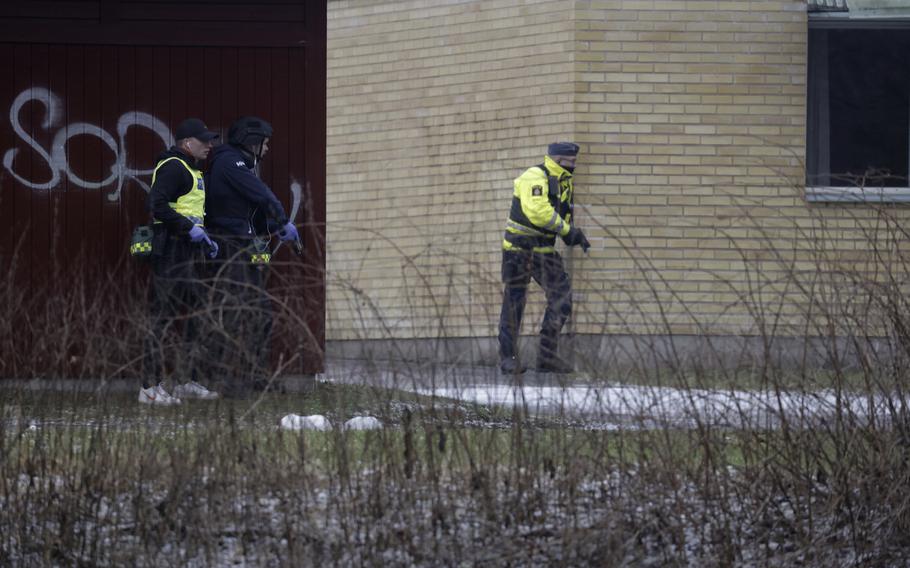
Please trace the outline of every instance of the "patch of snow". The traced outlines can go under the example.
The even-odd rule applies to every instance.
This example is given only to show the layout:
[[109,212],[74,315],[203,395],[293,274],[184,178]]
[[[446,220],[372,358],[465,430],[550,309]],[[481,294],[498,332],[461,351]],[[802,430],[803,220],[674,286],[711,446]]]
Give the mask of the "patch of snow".
[[303,430],[314,430],[323,431],[331,429],[331,424],[325,416],[321,415],[316,415],[302,416],[294,414],[289,414],[280,419],[279,428],[283,430],[290,430],[294,431]]
[[528,412],[542,414],[562,413],[591,418],[608,417],[612,423],[644,420],[661,425],[709,424],[726,426],[775,427],[785,420],[816,423],[840,413],[880,420],[887,416],[888,397],[837,392],[829,390],[815,392],[688,390],[660,387],[614,386],[593,385],[578,387],[538,386],[514,386],[498,384],[489,384],[454,388],[450,387],[418,389],[417,393],[488,405],[525,408]]
[[382,428],[382,423],[377,418],[370,416],[357,416],[350,419],[344,424],[344,428],[348,430],[373,430]]

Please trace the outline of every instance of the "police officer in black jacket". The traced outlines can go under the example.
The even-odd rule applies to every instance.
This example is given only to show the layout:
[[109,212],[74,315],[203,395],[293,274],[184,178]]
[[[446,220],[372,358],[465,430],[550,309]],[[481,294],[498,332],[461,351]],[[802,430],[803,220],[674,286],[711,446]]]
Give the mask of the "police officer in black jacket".
[[224,321],[224,329],[219,329],[213,361],[221,361],[225,396],[242,397],[263,380],[267,369],[272,322],[271,304],[265,290],[267,267],[271,259],[269,244],[273,233],[282,241],[299,241],[299,233],[276,196],[258,176],[258,166],[268,150],[273,130],[269,123],[258,117],[243,117],[234,122],[228,133],[228,144],[217,147],[206,180],[209,200],[204,222],[221,246],[220,262],[215,281],[217,306],[224,311],[220,321]]
[[[168,330],[176,325],[178,317],[191,313],[199,304],[199,272],[196,258],[204,253],[214,258],[218,249],[203,227],[204,210],[207,204],[201,164],[208,156],[218,134],[211,132],[200,119],[191,118],[182,122],[175,131],[176,144],[158,156],[148,197],[148,206],[153,217],[152,279],[149,291],[150,328],[144,344],[143,384],[139,394],[139,402],[156,405],[178,404],[181,397],[215,398],[215,394],[196,382],[198,344],[196,340],[198,322],[196,317],[187,317],[184,326],[184,346],[174,354],[173,366],[190,381],[177,386],[172,397],[160,383],[164,374],[163,353],[164,340]],[[184,365],[180,359],[189,359]]]

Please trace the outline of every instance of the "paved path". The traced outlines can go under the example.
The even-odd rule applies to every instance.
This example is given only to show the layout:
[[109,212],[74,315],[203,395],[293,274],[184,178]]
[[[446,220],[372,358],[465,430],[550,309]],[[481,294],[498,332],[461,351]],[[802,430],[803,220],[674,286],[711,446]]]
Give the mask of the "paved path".
[[794,427],[816,427],[830,422],[837,417],[848,420],[889,422],[893,413],[891,404],[901,402],[882,393],[869,396],[856,393],[837,393],[831,390],[809,391],[766,391],[683,389],[613,384],[601,378],[576,375],[570,377],[532,372],[519,377],[502,376],[495,367],[463,366],[411,363],[392,364],[360,361],[333,361],[328,366],[323,379],[334,382],[377,385],[487,405],[520,406],[532,413],[565,415],[595,421],[649,427],[665,425],[692,427],[700,425],[757,428],[777,428],[785,422]]

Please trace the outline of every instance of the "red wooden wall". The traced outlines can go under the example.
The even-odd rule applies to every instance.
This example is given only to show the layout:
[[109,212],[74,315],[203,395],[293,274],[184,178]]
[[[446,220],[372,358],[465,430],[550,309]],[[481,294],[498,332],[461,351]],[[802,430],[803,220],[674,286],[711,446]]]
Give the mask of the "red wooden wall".
[[[87,257],[103,273],[123,264],[131,229],[146,220],[145,199],[156,155],[172,142],[172,131],[183,118],[198,117],[225,137],[231,121],[242,115],[259,115],[272,123],[276,130],[261,174],[289,211],[297,207],[296,223],[304,225],[306,256],[302,270],[300,308],[318,345],[302,356],[301,372],[317,372],[323,367],[324,330],[326,2],[313,0],[270,0],[261,2],[209,1],[60,0],[1,4],[0,9],[0,191],[0,254],[10,258],[15,248],[29,286],[48,278],[52,263]],[[289,261],[288,250],[278,257]]]

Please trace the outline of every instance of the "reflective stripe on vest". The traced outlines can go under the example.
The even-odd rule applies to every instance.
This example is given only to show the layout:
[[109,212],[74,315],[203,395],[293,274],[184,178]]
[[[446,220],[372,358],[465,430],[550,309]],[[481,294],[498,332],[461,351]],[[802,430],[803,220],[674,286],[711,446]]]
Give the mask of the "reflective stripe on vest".
[[[502,243],[503,251],[530,251],[536,253],[540,253],[547,254],[556,252],[555,246],[549,245],[534,246],[536,243],[522,243],[518,244],[511,242],[509,237],[506,237]],[[512,237],[513,241],[516,237]]]
[[152,179],[152,185],[154,185],[158,169],[166,163],[172,160],[177,160],[189,171],[194,180],[192,188],[186,193],[178,198],[176,202],[170,202],[169,204],[174,211],[181,215],[190,219],[195,225],[202,225],[204,214],[205,192],[202,172],[193,168],[181,158],[173,156],[158,163],[154,169]]

